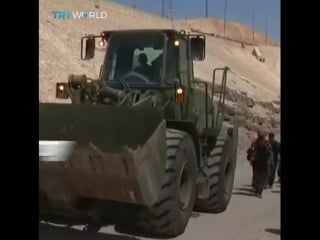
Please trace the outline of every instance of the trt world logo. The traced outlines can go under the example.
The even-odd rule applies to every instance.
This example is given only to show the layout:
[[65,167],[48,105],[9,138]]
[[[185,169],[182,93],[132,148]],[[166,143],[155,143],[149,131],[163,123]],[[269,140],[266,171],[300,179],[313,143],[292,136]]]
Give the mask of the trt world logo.
[[52,14],[55,19],[106,19],[108,15],[107,12],[103,11],[99,12],[83,11],[72,11],[66,10],[68,11],[52,11]]

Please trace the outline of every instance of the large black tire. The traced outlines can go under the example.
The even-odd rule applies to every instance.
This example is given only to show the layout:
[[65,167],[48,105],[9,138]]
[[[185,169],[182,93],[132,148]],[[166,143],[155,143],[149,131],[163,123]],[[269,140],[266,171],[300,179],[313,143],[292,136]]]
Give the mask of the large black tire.
[[144,208],[138,213],[138,217],[135,228],[136,227],[145,234],[163,238],[174,237],[183,233],[192,213],[196,198],[197,163],[195,150],[193,142],[191,138],[187,133],[172,129],[167,129],[166,135],[167,141],[167,160],[165,170],[165,176],[159,199],[151,208]]
[[236,146],[232,146],[238,141],[232,141],[231,137],[227,136],[226,131],[222,131],[220,135],[218,136],[216,144],[210,155],[206,160],[202,170],[202,174],[208,179],[209,185],[209,197],[206,199],[198,199],[196,203],[196,210],[203,212],[216,213],[220,213],[226,210],[231,199],[234,182],[235,171],[236,165],[236,155],[233,151]]

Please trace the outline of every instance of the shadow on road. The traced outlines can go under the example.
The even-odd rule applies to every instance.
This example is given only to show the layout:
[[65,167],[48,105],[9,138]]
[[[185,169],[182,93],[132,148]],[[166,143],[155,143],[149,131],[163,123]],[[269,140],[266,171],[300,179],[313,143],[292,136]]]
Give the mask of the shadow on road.
[[196,218],[200,217],[201,216],[200,213],[196,212],[193,212],[191,216],[191,217]]
[[279,190],[274,190],[270,192],[274,193],[281,193],[281,191]]
[[63,240],[116,240],[139,240],[139,238],[131,237],[130,236],[118,235],[103,233],[89,233],[74,229],[70,228],[61,227],[49,226],[45,224],[39,224],[39,240],[58,240],[56,239]]
[[233,189],[239,191],[252,192],[252,188],[244,187],[238,187],[240,188],[235,188]]
[[231,194],[236,195],[248,196],[253,197],[254,195],[253,194],[248,192],[235,191]]
[[281,235],[281,230],[279,229],[272,228],[268,228],[264,230],[267,232],[272,233],[277,235]]
[[254,195],[252,191],[252,186],[250,185],[244,185],[244,187],[238,187],[234,188],[233,195],[251,196],[255,196]]

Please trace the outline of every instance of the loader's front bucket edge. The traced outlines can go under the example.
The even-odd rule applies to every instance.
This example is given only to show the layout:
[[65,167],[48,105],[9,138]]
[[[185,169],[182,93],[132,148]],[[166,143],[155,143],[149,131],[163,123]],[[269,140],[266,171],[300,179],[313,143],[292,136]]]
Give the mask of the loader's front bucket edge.
[[166,160],[166,122],[162,121],[158,127],[150,137],[147,141],[145,145],[138,149],[133,151],[127,147],[127,150],[131,155],[133,159],[137,174],[136,179],[138,186],[140,195],[144,205],[151,206],[155,203],[158,199],[163,182]]
[[49,152],[55,160],[49,161],[45,158],[48,154],[43,151],[39,155],[39,189],[53,205],[73,208],[71,204],[76,204],[77,199],[86,198],[146,205],[153,205],[158,198],[163,180],[166,158],[166,124],[161,111],[153,108],[105,107],[73,105],[57,104],[39,104],[39,145],[58,143],[63,143],[66,149],[72,149],[71,153],[54,156],[53,152]]

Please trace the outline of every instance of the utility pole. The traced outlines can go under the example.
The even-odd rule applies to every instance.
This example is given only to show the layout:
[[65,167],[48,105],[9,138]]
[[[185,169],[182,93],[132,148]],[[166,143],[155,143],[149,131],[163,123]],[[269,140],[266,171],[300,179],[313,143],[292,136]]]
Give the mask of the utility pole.
[[252,40],[254,44],[255,27],[255,11],[254,4],[252,4],[252,12],[253,10],[252,15]]
[[224,4],[225,2],[224,7],[224,37],[226,37],[226,24],[227,10],[227,0],[224,0]]
[[168,11],[169,9],[170,20],[173,20],[173,0],[168,0],[168,9],[169,7]]
[[133,0],[132,2],[132,6],[135,10],[137,7],[136,0]]
[[100,7],[100,0],[95,0],[93,1],[95,5],[95,8],[99,9]]
[[[252,43],[254,43],[255,27],[255,11],[254,2],[255,1],[251,0],[252,16]],[[248,5],[248,9],[250,9],[250,5],[249,0],[247,0]]]
[[208,18],[208,0],[205,0],[205,17]]
[[165,8],[164,6],[165,10],[165,14],[167,19],[169,19],[170,13],[171,0],[164,0],[166,1],[165,4]]
[[265,33],[266,41],[266,45],[268,45],[268,12],[266,12],[265,15]]
[[165,15],[165,0],[162,0],[162,16],[164,19]]

